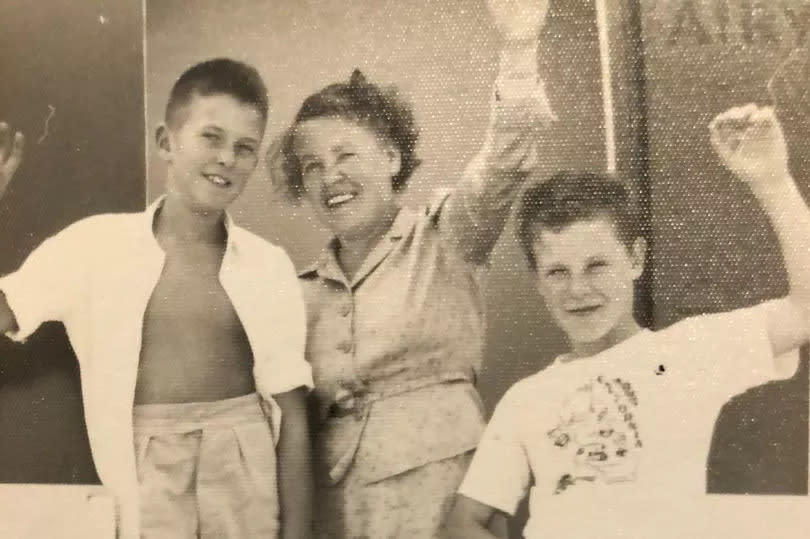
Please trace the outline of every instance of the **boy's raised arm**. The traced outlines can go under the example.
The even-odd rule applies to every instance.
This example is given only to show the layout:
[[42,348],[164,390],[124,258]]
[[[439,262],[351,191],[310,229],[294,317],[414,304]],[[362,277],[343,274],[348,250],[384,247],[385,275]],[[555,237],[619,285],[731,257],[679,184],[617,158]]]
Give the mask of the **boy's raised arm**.
[[800,346],[810,339],[810,211],[799,192],[789,171],[787,150],[781,127],[772,108],[749,105],[731,109],[717,116],[710,125],[711,141],[722,162],[738,178],[748,185],[770,219],[778,239],[788,275],[790,291],[787,297],[770,302],[767,307],[767,328],[774,356],[779,356]]
[[441,212],[439,226],[448,241],[467,259],[476,263],[484,262],[500,236],[510,212],[513,201],[524,182],[536,166],[538,134],[550,124],[554,117],[548,102],[543,82],[538,75],[537,58],[538,39],[548,11],[548,0],[487,0],[490,14],[502,37],[499,71],[492,102],[489,123],[482,148],[467,166],[464,173]]
[[[1,200],[22,159],[24,143],[24,137],[21,132],[16,132],[12,135],[8,124],[0,121],[0,200]],[[17,323],[13,313],[9,306],[4,293],[0,290],[0,335],[18,330]]]

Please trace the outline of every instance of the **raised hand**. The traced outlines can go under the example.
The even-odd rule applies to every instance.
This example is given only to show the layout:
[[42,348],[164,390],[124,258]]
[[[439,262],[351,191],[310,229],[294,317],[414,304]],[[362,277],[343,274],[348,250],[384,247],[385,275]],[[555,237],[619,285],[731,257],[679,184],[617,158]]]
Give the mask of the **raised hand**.
[[520,41],[536,39],[545,22],[548,9],[548,0],[487,0],[489,11],[498,30],[506,40],[515,41]]
[[742,107],[735,107],[717,116],[710,124],[711,142],[724,165],[738,177],[751,185],[754,190],[789,177],[787,149],[781,127],[772,107],[761,107],[752,104]]
[[19,132],[15,132],[12,137],[10,127],[4,122],[0,122],[0,197],[1,199],[5,191],[22,159],[24,143],[24,136]]

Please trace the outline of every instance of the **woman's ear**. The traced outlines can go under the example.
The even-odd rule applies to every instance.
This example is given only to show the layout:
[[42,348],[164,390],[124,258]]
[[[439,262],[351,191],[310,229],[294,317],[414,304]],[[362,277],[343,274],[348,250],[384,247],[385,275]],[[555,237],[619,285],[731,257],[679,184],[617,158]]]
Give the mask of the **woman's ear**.
[[155,140],[158,150],[159,155],[164,161],[169,162],[171,159],[171,145],[169,128],[165,123],[161,123],[157,128],[155,132]]
[[389,158],[389,171],[392,178],[398,175],[401,169],[402,164],[401,159],[401,153],[393,147],[391,147],[387,150]]
[[633,243],[631,253],[634,272],[634,279],[638,279],[642,275],[644,271],[647,252],[647,241],[642,237],[638,237]]

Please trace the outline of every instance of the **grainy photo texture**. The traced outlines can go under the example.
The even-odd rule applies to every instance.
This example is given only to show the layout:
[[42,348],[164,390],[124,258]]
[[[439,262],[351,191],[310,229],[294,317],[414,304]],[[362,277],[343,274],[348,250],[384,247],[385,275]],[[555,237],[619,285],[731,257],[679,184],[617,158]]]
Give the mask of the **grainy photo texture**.
[[810,328],[810,0],[275,0],[100,0],[38,4],[6,0],[1,8],[0,67],[0,434],[0,537],[196,538],[533,538],[806,537],[810,530],[808,491],[808,343]]

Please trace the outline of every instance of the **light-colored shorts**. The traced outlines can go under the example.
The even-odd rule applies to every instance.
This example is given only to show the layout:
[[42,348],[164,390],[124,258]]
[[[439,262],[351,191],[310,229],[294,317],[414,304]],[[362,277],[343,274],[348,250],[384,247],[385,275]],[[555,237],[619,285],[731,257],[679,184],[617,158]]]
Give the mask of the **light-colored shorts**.
[[279,514],[275,444],[270,422],[263,412],[259,395],[255,394],[213,402],[196,403],[137,405],[134,411],[135,445],[140,493],[141,515],[141,536],[145,538],[276,538],[278,531]]

